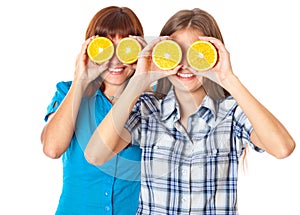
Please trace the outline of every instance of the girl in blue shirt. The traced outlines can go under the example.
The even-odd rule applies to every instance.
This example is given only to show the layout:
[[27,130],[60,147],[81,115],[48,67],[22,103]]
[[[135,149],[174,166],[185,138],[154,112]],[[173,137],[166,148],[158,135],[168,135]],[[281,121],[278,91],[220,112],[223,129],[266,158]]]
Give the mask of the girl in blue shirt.
[[[137,214],[177,214],[188,215],[192,214],[211,215],[238,215],[237,202],[237,185],[239,161],[248,145],[259,152],[265,151],[278,158],[284,158],[290,155],[294,149],[295,142],[283,125],[250,93],[233,72],[228,51],[225,47],[219,27],[213,17],[205,11],[196,8],[192,10],[182,10],[173,15],[167,22],[161,32],[161,37],[155,40],[145,47],[137,65],[136,71],[118,101],[110,111],[91,137],[85,152],[86,157],[89,162],[100,165],[108,160],[131,142],[142,149],[141,188],[140,202]],[[219,57],[217,63],[211,70],[202,73],[193,70],[187,62],[186,55],[188,47],[198,40],[208,41],[216,47]],[[152,64],[151,55],[153,47],[161,40],[172,39],[180,45],[183,53],[182,61],[175,69],[167,71],[160,70]],[[163,94],[160,98],[152,93],[143,93],[152,82],[158,80],[157,91]]]
[[87,48],[91,40],[98,36],[103,36],[108,38],[113,42],[115,47],[121,39],[130,35],[135,36],[143,43],[143,28],[137,16],[130,8],[111,6],[97,12],[90,22],[86,32],[85,41],[77,58],[75,72],[73,81],[59,82],[53,98],[47,109],[45,118],[46,124],[41,135],[41,141],[43,145],[43,152],[52,159],[62,158],[63,166],[63,187],[56,213],[56,215],[70,215],[75,214],[90,215],[109,214],[128,215],[136,213],[140,188],[140,168],[141,150],[136,146],[129,146],[120,152],[104,165],[100,167],[90,164],[86,161],[83,153],[87,143],[94,130],[109,111],[120,95],[128,81],[135,71],[135,65],[122,64],[115,55],[108,61],[99,65],[90,61],[87,54]]

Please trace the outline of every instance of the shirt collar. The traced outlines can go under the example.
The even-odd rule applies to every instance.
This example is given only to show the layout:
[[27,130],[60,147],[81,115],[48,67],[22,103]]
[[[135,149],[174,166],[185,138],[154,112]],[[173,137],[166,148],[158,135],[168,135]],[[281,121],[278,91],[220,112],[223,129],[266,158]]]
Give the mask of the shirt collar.
[[210,110],[214,117],[216,117],[218,108],[218,103],[212,99],[212,98],[207,95],[206,95],[203,100],[201,105],[198,108],[196,112],[199,112],[200,108],[203,107],[204,107]]
[[[172,114],[177,112],[179,116],[180,112],[179,111],[179,106],[177,102],[177,101],[173,87],[169,90],[169,91],[167,95],[161,100],[161,116],[162,120],[164,120],[170,117]],[[206,95],[203,100],[201,104],[197,109],[195,112],[195,113],[199,113],[201,108],[206,108],[210,110],[214,117],[216,117],[217,112],[218,108],[218,103],[211,98],[207,95]]]
[[[168,93],[161,101],[161,118],[162,120],[166,120],[168,118],[175,112],[177,112],[178,106],[176,97],[172,86]],[[178,112],[179,114],[179,111]]]

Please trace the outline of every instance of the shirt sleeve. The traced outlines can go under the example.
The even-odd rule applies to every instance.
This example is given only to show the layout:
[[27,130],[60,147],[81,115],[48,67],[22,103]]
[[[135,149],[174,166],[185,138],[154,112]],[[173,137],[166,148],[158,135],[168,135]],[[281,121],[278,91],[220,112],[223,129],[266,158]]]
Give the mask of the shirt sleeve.
[[56,91],[54,95],[50,104],[48,105],[45,117],[44,116],[44,121],[47,122],[50,114],[55,112],[58,108],[65,97],[67,93],[68,92],[71,85],[71,81],[67,82],[60,82],[56,84]]
[[135,145],[140,145],[141,135],[141,114],[141,99],[139,99],[136,103],[133,108],[125,125],[125,127],[131,134],[132,140],[132,144]]
[[251,133],[253,130],[252,124],[251,124],[249,120],[245,114],[239,106],[237,106],[235,111],[234,118],[234,123],[233,127],[234,137],[236,138],[237,142],[241,143],[241,148],[245,148],[247,143],[252,149],[253,149],[258,152],[264,152],[264,150],[258,147],[251,142],[250,137]]

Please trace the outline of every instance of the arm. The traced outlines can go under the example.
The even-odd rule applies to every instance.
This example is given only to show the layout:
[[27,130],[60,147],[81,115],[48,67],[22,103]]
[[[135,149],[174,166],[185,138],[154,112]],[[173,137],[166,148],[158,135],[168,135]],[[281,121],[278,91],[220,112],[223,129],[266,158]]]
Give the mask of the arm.
[[252,142],[257,146],[263,149],[270,154],[280,159],[284,158],[290,155],[293,151],[295,147],[295,142],[286,129],[277,118],[260,103],[243,85],[236,76],[233,75],[226,78],[226,79],[223,83],[226,88],[236,100],[248,118],[252,125],[254,129],[250,137]]
[[58,158],[66,151],[69,146],[71,139],[73,135],[77,116],[81,101],[83,95],[92,93],[92,91],[95,92],[96,87],[99,86],[95,81],[101,72],[106,69],[106,64],[99,66],[94,65],[90,62],[86,53],[86,49],[88,45],[92,38],[90,38],[83,44],[81,52],[78,56],[76,62],[76,66],[75,70],[74,79],[70,88],[66,96],[60,106],[55,113],[51,114],[47,123],[44,127],[41,134],[41,141],[43,145],[43,150],[46,155],[51,158]]
[[131,135],[124,127],[134,104],[135,104],[140,95],[149,88],[150,84],[159,79],[176,73],[180,66],[179,66],[173,70],[167,71],[149,71],[152,66],[151,54],[153,46],[159,41],[167,38],[165,37],[153,41],[146,46],[143,50],[137,64],[136,70],[134,75],[130,80],[117,102],[115,103],[110,111],[102,121],[93,134],[85,150],[85,156],[88,162],[95,165],[101,165],[113,157],[117,153],[127,146],[131,140]]
[[67,94],[60,106],[55,113],[52,113],[49,117],[47,124],[43,128],[41,136],[41,141],[43,145],[43,150],[46,155],[51,158],[58,158],[65,152],[68,147],[74,132],[74,128],[75,122],[80,104],[83,89],[77,83],[73,82],[70,89]]
[[139,78],[134,75],[129,82],[124,90],[122,94],[109,112],[94,132],[85,150],[85,156],[87,161],[92,164],[97,165],[101,165],[113,157],[117,153],[127,146],[131,140],[131,135],[124,127],[132,108],[139,96],[146,88],[146,86],[144,89],[141,83],[142,80],[138,80]]
[[233,73],[231,66],[228,52],[220,41],[214,38],[201,37],[201,39],[210,41],[217,47],[219,56],[219,61],[214,69],[216,73],[218,80],[222,87],[228,91],[234,98],[242,109],[245,114],[248,118],[253,127],[253,131],[250,137],[252,142],[257,146],[263,149],[270,154],[278,158],[284,158],[290,155],[293,151],[295,147],[295,143],[293,139],[289,133],[286,129],[276,117],[269,111],[253,96]]

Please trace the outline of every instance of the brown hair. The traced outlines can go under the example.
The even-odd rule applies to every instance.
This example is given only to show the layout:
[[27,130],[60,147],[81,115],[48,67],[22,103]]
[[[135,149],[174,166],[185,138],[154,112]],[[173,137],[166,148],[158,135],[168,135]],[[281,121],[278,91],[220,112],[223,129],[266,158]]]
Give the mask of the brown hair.
[[[160,36],[171,36],[174,32],[185,29],[193,29],[201,31],[205,36],[213,37],[218,39],[224,43],[222,35],[218,25],[216,21],[210,14],[205,11],[198,8],[195,8],[191,10],[181,10],[176,13],[168,20],[164,26],[161,31]],[[209,96],[216,100],[218,100],[226,97],[230,94],[227,91],[217,84],[206,78],[205,79],[203,86]],[[161,93],[166,94],[170,88],[171,84],[166,78],[158,81],[157,91]]]
[[[104,8],[97,12],[91,20],[86,31],[85,40],[95,35],[107,37],[108,36],[113,37],[117,36],[124,37],[131,35],[144,37],[144,33],[142,25],[136,14],[129,8],[126,7],[111,6]],[[104,82],[100,76],[99,78],[99,83],[97,80],[95,83],[99,84],[101,91],[104,92],[105,88]]]
[[113,37],[117,35],[122,37],[126,37],[130,35],[140,36],[144,36],[143,28],[136,14],[130,9],[126,7],[109,6],[109,7],[104,8],[97,12],[94,16],[90,22],[88,27],[86,31],[85,39],[89,38],[96,35],[101,36],[109,36]]
[[217,23],[213,17],[208,13],[205,11],[198,8],[194,8],[196,9],[188,10],[182,10],[174,14],[167,22],[161,31],[160,36],[169,36],[175,32],[183,29],[190,28],[199,30],[206,36],[214,37],[224,42],[223,39],[222,35]]

